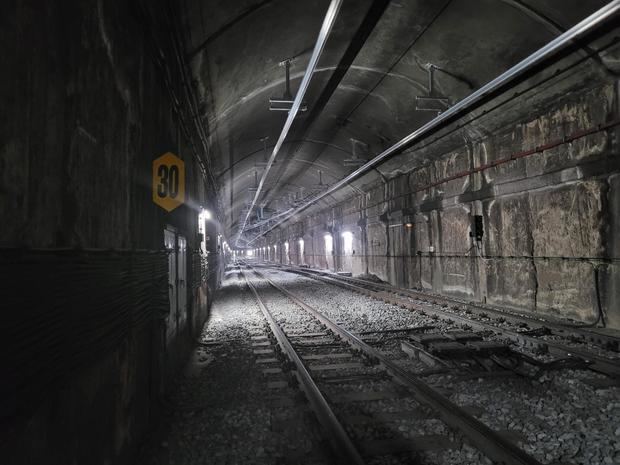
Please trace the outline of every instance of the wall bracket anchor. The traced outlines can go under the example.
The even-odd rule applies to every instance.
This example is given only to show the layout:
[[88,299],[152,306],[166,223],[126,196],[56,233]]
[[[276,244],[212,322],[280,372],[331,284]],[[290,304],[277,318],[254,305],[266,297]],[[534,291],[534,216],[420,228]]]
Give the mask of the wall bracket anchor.
[[[290,86],[290,65],[293,59],[286,59],[278,65],[285,67],[285,86],[286,84],[284,95],[280,98],[269,98],[269,111],[290,111],[294,102],[294,99],[291,93]],[[298,111],[303,112],[307,111],[307,103],[303,101]]]
[[434,64],[427,64],[428,82],[428,90],[429,88],[428,96],[416,96],[415,101],[417,111],[431,111],[436,112],[439,114],[450,107],[449,99],[447,98],[436,95],[434,88],[434,73],[437,68]]

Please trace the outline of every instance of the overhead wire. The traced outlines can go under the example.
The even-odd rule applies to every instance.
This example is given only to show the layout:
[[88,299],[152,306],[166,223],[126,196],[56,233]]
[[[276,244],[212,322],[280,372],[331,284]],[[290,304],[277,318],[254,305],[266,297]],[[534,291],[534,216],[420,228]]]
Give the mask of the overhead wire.
[[[524,81],[533,72],[539,71],[543,66],[547,66],[550,59],[555,59],[571,51],[580,38],[605,31],[620,9],[620,1],[613,1],[581,21],[563,34],[559,36],[471,94],[464,98],[429,122],[414,131],[330,187],[325,191],[295,210],[291,217],[316,203],[324,197],[349,184],[392,156],[405,150],[411,145],[419,140],[423,140],[453,122],[465,112],[471,112],[506,91],[509,85],[513,86]],[[261,236],[288,220],[288,217],[262,233]],[[568,66],[563,70],[556,70],[554,76],[572,67]],[[618,40],[613,37],[612,42]]]

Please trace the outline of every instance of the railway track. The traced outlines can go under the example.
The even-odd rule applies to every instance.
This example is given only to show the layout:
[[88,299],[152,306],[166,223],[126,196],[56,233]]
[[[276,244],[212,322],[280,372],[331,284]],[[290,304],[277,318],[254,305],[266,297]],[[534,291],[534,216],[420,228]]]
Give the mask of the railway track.
[[[439,454],[461,449],[462,445],[458,439],[462,436],[484,456],[496,463],[515,465],[532,465],[541,463],[499,432],[490,428],[465,409],[452,402],[436,388],[425,382],[364,341],[360,336],[352,333],[286,289],[255,269],[251,268],[255,276],[275,290],[291,305],[297,307],[297,312],[283,312],[269,308],[248,276],[244,274],[245,279],[256,298],[282,352],[290,362],[293,372],[333,447],[343,463],[366,463],[376,456],[387,456],[428,451]],[[430,418],[441,422],[440,434],[421,433],[413,438],[395,435],[381,440],[364,439],[364,423],[369,422],[392,433],[388,424],[396,417],[404,418],[420,424],[413,429],[425,430],[424,421]],[[370,414],[363,408],[374,400],[395,401],[398,407],[395,411]],[[304,329],[299,333],[300,320]],[[444,463],[440,458],[437,463]]]
[[[353,291],[375,299],[413,311],[426,313],[444,321],[454,322],[466,329],[492,333],[536,351],[575,361],[583,361],[592,370],[610,377],[609,384],[620,384],[620,359],[617,355],[620,339],[612,335],[603,334],[576,327],[569,327],[554,323],[498,311],[490,307],[477,305],[415,291],[397,288],[385,284],[303,268],[278,266],[277,268]],[[586,343],[594,344],[600,347],[600,354],[586,347]]]

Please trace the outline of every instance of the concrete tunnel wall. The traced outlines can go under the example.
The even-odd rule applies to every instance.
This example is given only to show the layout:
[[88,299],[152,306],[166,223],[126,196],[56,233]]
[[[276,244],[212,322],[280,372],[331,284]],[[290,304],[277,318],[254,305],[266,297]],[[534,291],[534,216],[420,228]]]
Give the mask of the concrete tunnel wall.
[[[2,340],[3,389],[0,396],[4,437],[0,451],[6,463],[92,463],[130,463],[139,444],[160,414],[163,397],[205,319],[219,273],[215,237],[223,231],[211,225],[210,260],[198,252],[197,207],[212,202],[192,152],[197,143],[185,134],[165,80],[178,96],[184,95],[176,73],[167,74],[157,63],[160,58],[133,2],[108,4],[102,0],[68,1],[57,4],[12,0],[4,7],[0,30],[7,73],[0,79],[0,95],[5,105],[0,124],[0,215],[7,220],[0,229],[0,278],[10,332]],[[366,192],[312,214],[268,236],[261,246],[278,244],[275,260],[362,274],[371,273],[391,283],[538,313],[560,315],[590,322],[596,315],[592,263],[581,257],[618,257],[620,196],[618,149],[615,128],[606,129],[517,161],[413,192],[434,182],[479,165],[617,119],[616,81],[592,81],[577,75],[555,93],[542,93],[536,108],[520,105],[491,122],[489,117],[470,125],[471,141],[464,143],[461,133],[425,147],[430,164],[390,175],[388,183],[365,187]],[[186,162],[188,204],[168,214],[151,202],[151,160],[168,151],[174,152]],[[163,233],[169,225],[188,240],[187,310],[170,314],[167,277],[169,263]],[[600,288],[609,326],[620,327],[617,262],[601,264]],[[485,233],[482,244],[484,259],[475,256],[468,234],[473,214],[483,216]],[[344,253],[342,231],[353,232],[352,254]],[[334,255],[325,252],[324,234],[333,234]],[[298,239],[304,238],[304,256],[301,260]],[[288,257],[284,257],[284,241],[290,243]],[[413,229],[402,227],[410,219]]]
[[[160,415],[163,397],[181,362],[186,360],[196,332],[201,329],[217,278],[205,278],[208,262],[198,251],[196,208],[182,206],[168,214],[151,201],[151,162],[169,150],[185,160],[188,205],[207,205],[209,201],[201,176],[168,95],[161,67],[156,66],[144,23],[138,22],[131,3],[88,0],[35,5],[17,0],[3,9],[1,33],[5,69],[0,87],[0,99],[5,103],[0,122],[0,217],[7,219],[0,230],[2,294],[11,331],[2,337],[3,371],[2,413],[3,439],[0,451],[4,463],[131,463],[137,447]],[[164,250],[164,227],[171,225],[188,240],[187,310],[170,313],[168,290],[168,251]],[[208,231],[214,238],[218,231]]]
[[[618,97],[615,80],[591,80],[583,76],[579,67],[570,77],[552,80],[535,95],[501,107],[502,111],[468,124],[456,135],[433,142],[421,149],[431,162],[424,166],[397,173],[385,183],[364,187],[365,193],[310,215],[298,222],[268,233],[259,245],[294,244],[302,236],[306,244],[304,263],[312,267],[352,272],[355,276],[370,273],[396,286],[424,289],[441,294],[505,307],[538,315],[572,318],[581,322],[593,322],[598,315],[594,268],[598,267],[598,286],[608,327],[620,328],[618,285],[620,278],[617,260],[605,260],[618,256],[619,239],[617,229],[620,213],[620,162],[617,143]],[[467,174],[470,170],[547,144],[554,147]],[[474,214],[483,216],[484,235],[478,247],[470,236]],[[328,266],[323,236],[331,232],[334,242],[334,263]],[[343,254],[342,231],[353,232],[353,254]],[[291,248],[292,263],[300,264],[300,259]]]

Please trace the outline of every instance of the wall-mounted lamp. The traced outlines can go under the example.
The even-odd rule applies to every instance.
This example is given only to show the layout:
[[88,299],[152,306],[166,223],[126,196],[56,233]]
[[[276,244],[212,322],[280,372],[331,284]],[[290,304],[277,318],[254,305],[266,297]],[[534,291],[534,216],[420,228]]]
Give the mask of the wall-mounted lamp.
[[353,252],[353,233],[349,231],[346,231],[341,233],[341,235],[343,239],[343,243],[344,253],[347,254],[352,254]]

